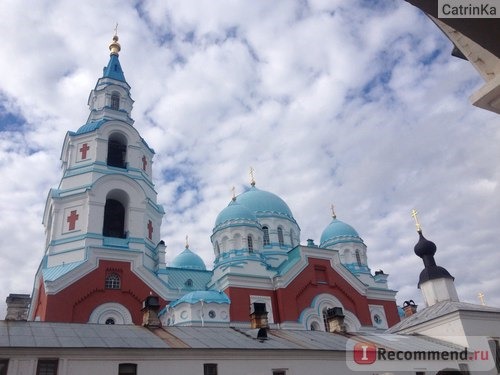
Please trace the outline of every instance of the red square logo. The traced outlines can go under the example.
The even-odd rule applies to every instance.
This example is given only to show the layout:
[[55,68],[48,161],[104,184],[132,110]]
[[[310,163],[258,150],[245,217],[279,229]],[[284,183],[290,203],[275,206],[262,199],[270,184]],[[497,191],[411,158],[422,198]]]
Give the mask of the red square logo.
[[356,343],[353,350],[354,361],[358,364],[364,365],[365,364],[373,364],[376,360],[376,346],[370,343],[360,342],[362,343]]

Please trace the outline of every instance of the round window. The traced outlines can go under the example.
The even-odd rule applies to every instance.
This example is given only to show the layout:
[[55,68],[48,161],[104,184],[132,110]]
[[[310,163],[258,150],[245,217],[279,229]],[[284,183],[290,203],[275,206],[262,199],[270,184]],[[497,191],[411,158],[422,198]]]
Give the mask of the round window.
[[374,317],[374,322],[377,324],[381,324],[382,322],[382,318],[377,314],[375,314]]
[[210,310],[208,314],[211,319],[214,319],[216,316],[216,312],[214,310]]

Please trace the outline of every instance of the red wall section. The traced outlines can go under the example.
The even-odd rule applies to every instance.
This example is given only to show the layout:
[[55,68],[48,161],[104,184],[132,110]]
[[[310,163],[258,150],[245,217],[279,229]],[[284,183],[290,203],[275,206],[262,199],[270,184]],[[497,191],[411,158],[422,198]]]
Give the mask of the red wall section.
[[231,300],[230,312],[232,321],[249,321],[250,295],[271,296],[273,305],[273,312],[275,323],[279,323],[287,321],[298,321],[300,315],[303,310],[311,306],[315,297],[323,293],[331,294],[340,300],[345,309],[356,315],[362,325],[372,325],[369,308],[369,304],[383,305],[385,310],[387,319],[390,326],[400,321],[395,301],[369,300],[354,288],[338,273],[332,268],[328,260],[309,258],[307,267],[298,275],[294,279],[286,288],[282,288],[275,291],[248,288],[228,287],[225,292]]
[[[45,314],[40,314],[41,321],[87,323],[92,312],[96,307],[104,303],[113,302],[124,305],[132,315],[133,323],[137,325],[142,324],[142,301],[150,295],[151,289],[147,284],[131,271],[131,262],[124,262],[100,260],[98,268],[56,294],[50,295],[40,292],[45,298],[40,297],[40,307],[36,309],[42,313],[45,309]],[[115,272],[121,276],[121,289],[104,289],[105,276],[110,272]],[[164,305],[166,301],[160,299],[160,303]],[[46,298],[45,307],[43,303]]]

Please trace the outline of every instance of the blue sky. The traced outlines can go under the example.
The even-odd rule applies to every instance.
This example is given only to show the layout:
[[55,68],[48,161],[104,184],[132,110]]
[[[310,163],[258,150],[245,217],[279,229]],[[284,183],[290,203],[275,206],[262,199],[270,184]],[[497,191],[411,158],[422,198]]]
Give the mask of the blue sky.
[[287,202],[302,230],[301,243],[312,237],[318,243],[322,231],[330,221],[330,204],[335,204],[337,217],[355,227],[368,246],[368,262],[373,271],[381,269],[390,274],[389,287],[399,290],[398,301],[413,299],[422,305],[416,284],[423,262],[412,253],[417,236],[410,212],[417,207],[426,237],[438,244],[437,262],[454,276],[461,300],[478,303],[477,292],[484,292],[487,304],[500,306],[498,234],[500,219],[499,185],[500,127],[498,116],[472,106],[467,97],[483,83],[470,63],[450,56],[452,45],[427,18],[405,1],[312,0],[308,1],[85,1],[1,1],[0,48],[0,209],[3,215],[0,221],[0,299],[12,292],[31,293],[33,278],[44,251],[44,229],[41,223],[47,190],[58,185],[61,175],[59,156],[65,132],[78,129],[88,117],[87,99],[109,58],[108,48],[116,21],[122,49],[119,58],[135,102],[132,114],[137,129],[156,152],[153,169],[159,200],[166,210],[162,230],[169,261],[183,249],[186,234],[192,247],[210,267],[214,257],[209,237],[217,214],[230,202],[232,185],[239,194],[249,185],[248,169],[255,168],[257,187],[276,193]]

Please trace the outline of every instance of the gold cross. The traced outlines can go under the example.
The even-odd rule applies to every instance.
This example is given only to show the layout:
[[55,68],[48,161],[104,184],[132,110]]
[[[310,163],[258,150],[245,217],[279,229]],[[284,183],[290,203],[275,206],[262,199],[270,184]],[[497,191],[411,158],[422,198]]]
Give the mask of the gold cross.
[[186,242],[185,247],[188,248],[189,248],[188,237],[188,235],[186,235]]
[[411,212],[411,216],[414,218],[417,230],[417,232],[421,232],[422,230],[421,226],[418,219],[418,213],[414,208]]
[[331,208],[332,216],[333,219],[336,219],[336,215],[335,213],[334,206],[335,205],[331,204]]
[[118,23],[116,23],[116,25],[114,29],[115,33],[114,35],[117,36]]
[[233,186],[231,190],[232,192],[232,199],[233,201],[236,200],[235,190],[236,190],[234,186]]
[[251,183],[252,186],[255,186],[255,177],[254,175],[255,171],[253,167],[250,167],[250,171]]
[[478,297],[481,303],[481,305],[485,306],[485,304],[484,297],[485,297],[484,293],[480,292],[478,293]]

